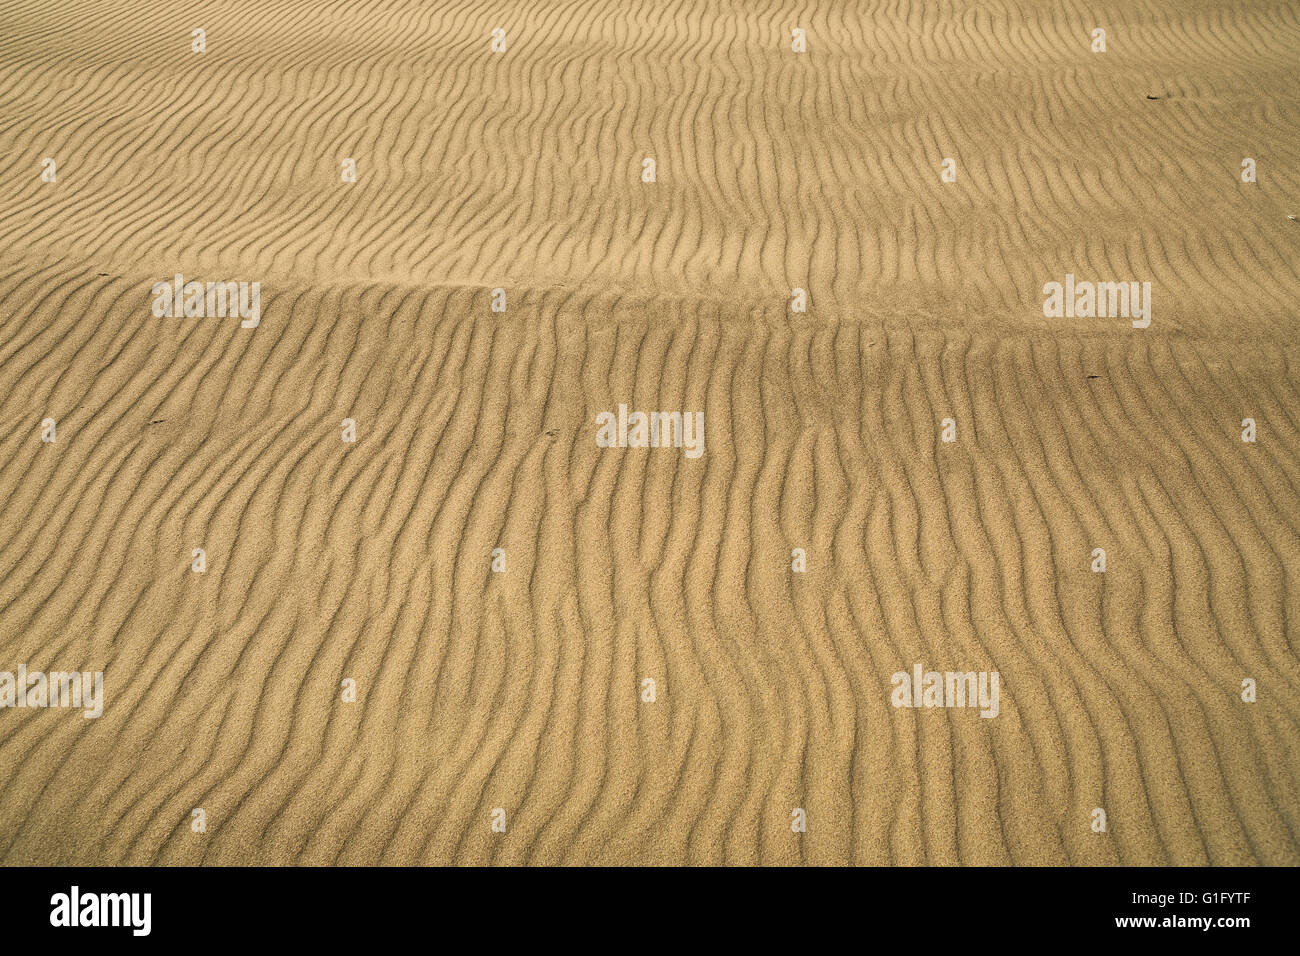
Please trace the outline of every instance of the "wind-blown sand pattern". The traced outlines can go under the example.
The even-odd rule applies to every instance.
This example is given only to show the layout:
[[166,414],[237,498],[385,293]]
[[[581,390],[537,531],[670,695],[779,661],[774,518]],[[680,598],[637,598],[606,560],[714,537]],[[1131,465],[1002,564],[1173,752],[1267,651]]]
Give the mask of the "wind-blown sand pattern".
[[[242,0],[217,4],[8,0],[0,9],[0,669],[103,671],[103,717],[56,709],[0,709],[0,863],[493,863],[1300,864],[1300,347],[1300,10],[1293,1],[687,3]],[[706,453],[596,446],[595,418],[618,408],[705,411]],[[999,672],[1001,713],[891,707],[892,673],[925,669]],[[154,317],[151,286],[173,277],[260,282],[262,319]],[[1065,277],[1152,283],[1152,319],[1043,317],[1043,287]],[[791,312],[791,289],[807,289],[808,312]]]

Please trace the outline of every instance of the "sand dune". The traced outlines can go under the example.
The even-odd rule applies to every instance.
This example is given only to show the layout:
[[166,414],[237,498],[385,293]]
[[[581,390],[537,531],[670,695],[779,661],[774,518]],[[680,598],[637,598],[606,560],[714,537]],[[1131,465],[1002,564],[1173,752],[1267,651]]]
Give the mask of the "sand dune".
[[[0,670],[103,672],[103,716],[52,707],[0,708],[0,863],[497,863],[1300,864],[1300,348],[1300,14],[1294,3],[1215,0],[1100,2],[529,3],[249,0],[210,5],[12,0],[0,9]],[[597,415],[627,410],[704,413],[704,452],[598,445]],[[185,280],[260,283],[260,319],[154,316],[154,284]],[[1045,317],[1043,286],[1081,281],[1151,283],[1149,328],[1121,316]],[[894,707],[895,673],[997,672],[999,709]]]

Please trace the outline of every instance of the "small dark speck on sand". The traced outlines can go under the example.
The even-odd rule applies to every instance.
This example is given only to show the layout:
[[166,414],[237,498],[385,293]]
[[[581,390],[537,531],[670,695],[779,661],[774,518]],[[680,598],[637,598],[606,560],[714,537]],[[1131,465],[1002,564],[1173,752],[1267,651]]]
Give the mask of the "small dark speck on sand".
[[151,425],[165,422],[165,419],[155,419],[150,421]]
[[1095,379],[1099,378],[1099,376],[1094,374],[1086,375],[1087,379]]

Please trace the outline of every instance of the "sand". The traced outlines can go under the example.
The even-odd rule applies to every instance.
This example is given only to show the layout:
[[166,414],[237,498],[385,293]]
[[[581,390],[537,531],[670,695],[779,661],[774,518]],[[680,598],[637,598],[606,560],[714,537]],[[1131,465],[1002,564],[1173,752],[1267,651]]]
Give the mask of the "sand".
[[[11,0],[0,7],[0,670],[102,672],[102,716],[67,707],[0,708],[0,862],[7,864],[1300,864],[1300,347],[1300,11],[1290,0],[692,3],[234,0],[220,4]],[[704,412],[704,451],[597,444],[597,415],[623,411]],[[184,280],[260,283],[260,318],[154,315],[153,286]],[[998,715],[973,707],[894,707],[895,673],[997,673]],[[1044,315],[1045,283],[1149,281],[1151,317]]]

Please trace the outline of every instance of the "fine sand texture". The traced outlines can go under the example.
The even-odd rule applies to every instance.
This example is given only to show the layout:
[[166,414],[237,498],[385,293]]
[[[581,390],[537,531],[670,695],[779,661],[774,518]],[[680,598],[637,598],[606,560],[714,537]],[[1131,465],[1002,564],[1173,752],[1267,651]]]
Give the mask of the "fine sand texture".
[[[0,864],[1300,864],[1300,219],[1300,64],[1300,7],[1292,0],[855,0],[672,2],[665,0],[223,0],[0,3],[0,672],[102,672],[102,716],[36,703],[0,708]],[[703,413],[702,451],[599,442],[598,422],[619,410]],[[1149,282],[1149,326],[1127,315],[1045,314],[1047,283]],[[259,283],[259,317],[153,314],[176,273],[194,282]],[[894,706],[916,668],[997,677],[998,707]]]

